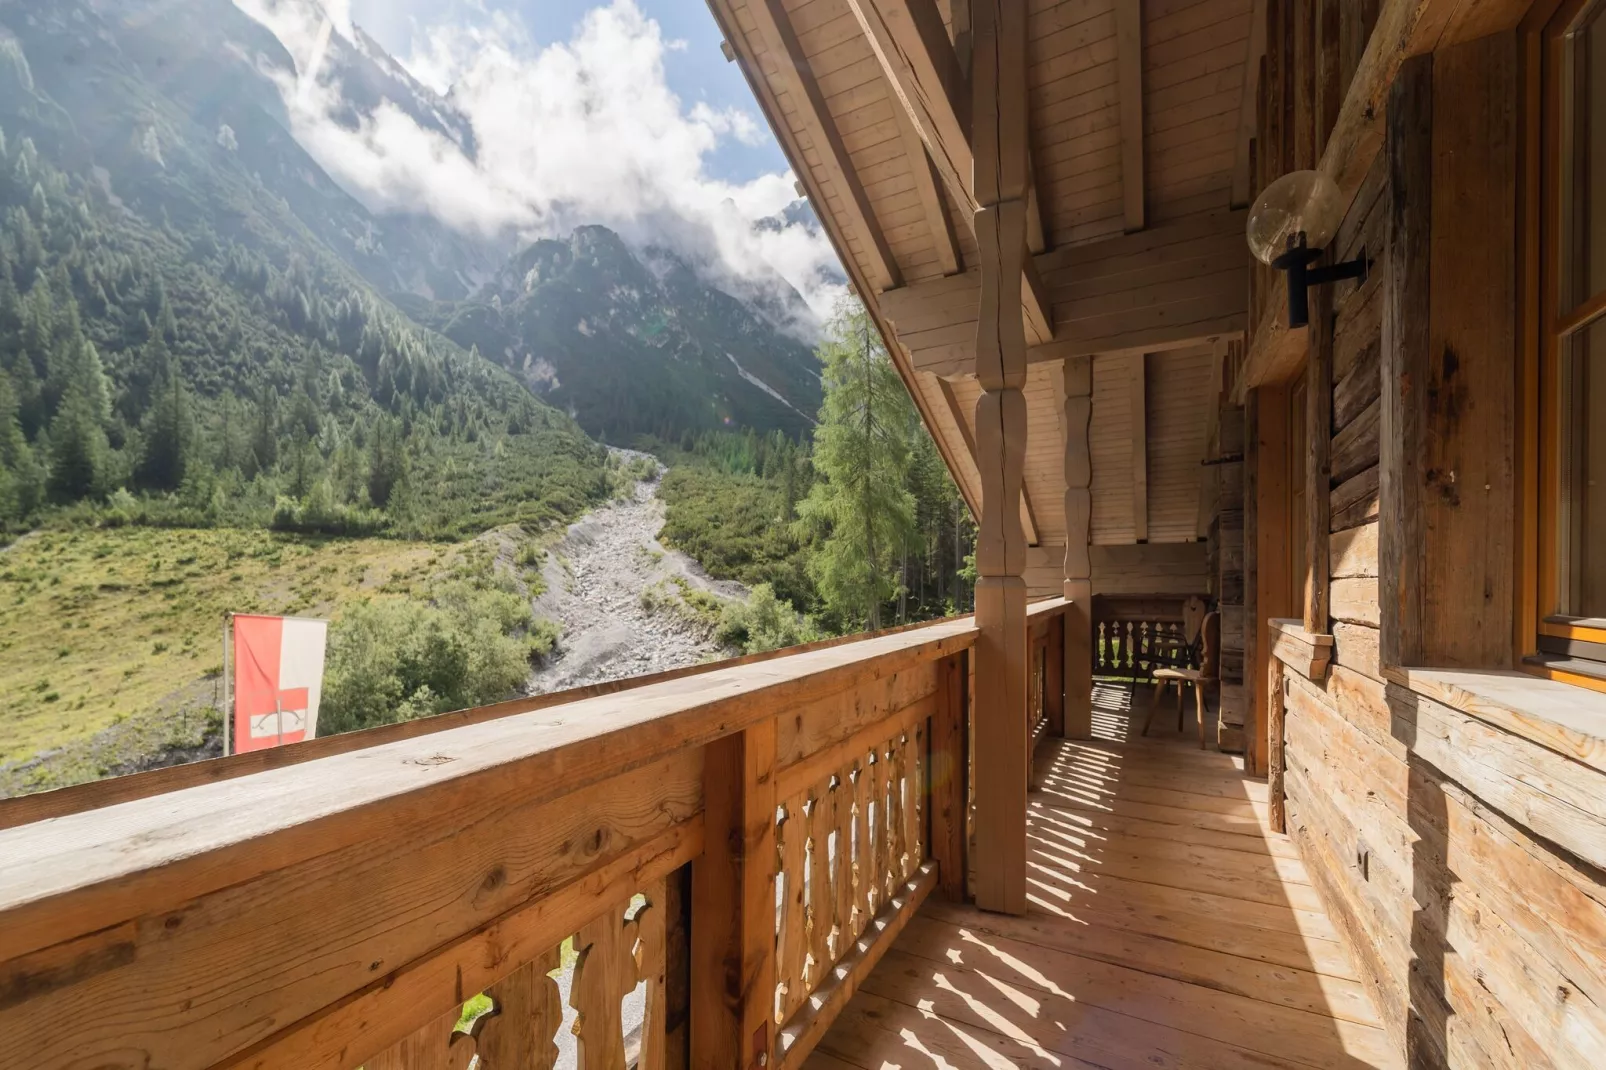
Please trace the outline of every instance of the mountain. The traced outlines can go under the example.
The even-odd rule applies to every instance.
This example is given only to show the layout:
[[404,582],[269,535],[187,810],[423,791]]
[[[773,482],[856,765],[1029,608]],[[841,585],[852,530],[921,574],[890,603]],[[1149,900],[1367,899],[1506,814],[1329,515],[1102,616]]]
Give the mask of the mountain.
[[[602,456],[580,430],[616,441],[734,427],[801,435],[821,403],[817,360],[799,334],[812,320],[800,297],[777,279],[725,280],[663,247],[632,246],[604,227],[581,227],[562,241],[458,233],[427,214],[385,212],[348,192],[296,139],[283,95],[296,63],[274,35],[227,0],[0,0],[0,526],[27,520],[43,501],[103,500],[119,491],[185,491],[186,514],[311,528],[462,533],[516,516],[567,516],[607,490]],[[356,128],[388,105],[473,153],[478,150],[470,123],[358,30],[332,38],[323,63],[343,94],[339,121]]]
[[61,0],[50,5],[0,1],[0,525],[27,524],[44,496],[64,504],[112,499],[127,491],[172,492],[159,522],[232,522],[331,532],[387,530],[459,536],[514,519],[539,524],[571,515],[609,493],[605,455],[567,416],[540,402],[516,376],[407,318],[385,295],[433,273],[468,294],[467,249],[491,270],[501,259],[417,220],[380,219],[340,189],[286,131],[276,89],[257,62],[288,63],[276,40],[224,0]]
[[401,302],[421,321],[436,327],[449,338],[514,371],[547,400],[572,414],[589,432],[618,442],[643,433],[673,438],[687,431],[737,427],[782,430],[795,438],[811,425],[822,400],[818,364],[809,346],[787,330],[785,318],[798,310],[742,301],[706,283],[683,259],[660,247],[633,252],[617,234],[599,225],[577,228],[567,241],[540,240],[513,256],[469,302]]

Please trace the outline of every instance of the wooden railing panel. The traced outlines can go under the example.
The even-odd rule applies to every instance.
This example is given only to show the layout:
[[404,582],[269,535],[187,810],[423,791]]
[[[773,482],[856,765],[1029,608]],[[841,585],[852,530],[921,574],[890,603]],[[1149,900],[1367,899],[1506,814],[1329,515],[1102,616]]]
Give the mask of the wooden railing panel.
[[1095,676],[1142,681],[1152,680],[1155,669],[1162,667],[1187,667],[1191,661],[1181,620],[1145,618],[1096,617],[1093,626],[1093,672]]
[[[521,806],[513,799],[486,794],[473,820],[391,826],[377,819],[368,841],[278,869],[265,857],[261,876],[202,896],[135,915],[123,945],[139,970],[108,969],[65,986],[52,1001],[53,1011],[78,1022],[69,1039],[56,1038],[30,1066],[81,1065],[129,1049],[131,1024],[97,1012],[103,1007],[140,1006],[142,1020],[133,1031],[152,1065],[202,1068],[269,1039],[276,1030],[361,992],[377,980],[525,904],[548,896],[612,859],[698,817],[702,804],[702,753],[692,749],[553,801]],[[0,1009],[0,1052],[27,1050],[38,1023],[19,1008]]]
[[875,738],[866,739],[865,730],[820,752],[834,761],[824,773],[814,756],[797,763],[813,780],[784,772],[779,782],[792,788],[781,796],[776,835],[783,892],[777,917],[775,1025],[787,1028],[800,1016],[819,1012],[808,1001],[890,905],[925,861],[925,808],[930,701],[923,700],[882,720]]
[[[673,680],[542,711],[511,715],[161,796],[130,799],[102,813],[64,813],[49,824],[0,829],[0,878],[0,1064],[45,1068],[137,1062],[168,1068],[494,1070],[551,1066],[563,1012],[552,976],[567,938],[578,952],[569,998],[582,1070],[698,1066],[795,1067],[940,877],[953,895],[964,895],[970,621],[953,622]],[[1061,604],[1032,606],[1033,716],[1043,720],[1052,704]],[[691,942],[671,960],[667,930],[687,931],[666,903],[668,876],[690,893]],[[624,1036],[620,1002],[644,982],[647,1008],[640,1034]],[[493,1004],[465,1033],[455,1030],[465,996],[481,991]],[[75,1022],[72,1031],[40,1030],[41,1019]]]

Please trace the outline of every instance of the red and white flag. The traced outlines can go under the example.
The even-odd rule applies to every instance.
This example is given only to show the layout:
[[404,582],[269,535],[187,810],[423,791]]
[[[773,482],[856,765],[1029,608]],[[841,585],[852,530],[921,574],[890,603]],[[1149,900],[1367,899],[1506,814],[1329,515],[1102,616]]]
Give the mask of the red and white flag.
[[233,619],[234,704],[231,753],[241,753],[315,738],[324,662],[328,622],[316,619],[236,614]]

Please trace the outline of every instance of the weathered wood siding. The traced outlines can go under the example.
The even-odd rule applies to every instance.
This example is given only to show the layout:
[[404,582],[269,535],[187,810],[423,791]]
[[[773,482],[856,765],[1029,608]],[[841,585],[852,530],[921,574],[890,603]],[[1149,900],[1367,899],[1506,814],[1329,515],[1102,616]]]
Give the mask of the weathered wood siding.
[[[1514,50],[1509,36],[1456,47],[1403,68],[1390,109],[1390,144],[1368,176],[1335,245],[1341,257],[1365,247],[1378,266],[1364,285],[1336,289],[1333,357],[1328,630],[1334,637],[1334,663],[1320,683],[1286,670],[1284,759],[1288,825],[1353,952],[1391,1033],[1414,1067],[1601,1067],[1606,1062],[1606,773],[1560,750],[1385,679],[1379,651],[1402,640],[1427,664],[1456,664],[1460,651],[1489,668],[1509,643],[1510,617],[1488,599],[1507,604],[1508,563],[1486,563],[1483,547],[1511,539],[1500,457],[1512,441],[1502,374],[1509,374],[1512,309],[1495,276],[1508,269],[1511,234],[1485,218],[1511,188],[1453,196],[1471,168],[1486,176],[1515,161],[1509,130],[1489,130],[1499,103],[1478,95],[1509,89]],[[1455,391],[1457,383],[1429,385],[1421,372],[1454,344],[1464,388],[1458,407],[1419,400],[1418,390]],[[1461,499],[1422,500],[1428,481],[1454,469],[1477,475]],[[1408,513],[1378,493],[1414,478]],[[1454,337],[1456,303],[1475,313],[1479,331]],[[1423,555],[1454,549],[1455,576]],[[1420,462],[1393,453],[1432,442],[1433,456]],[[1383,416],[1391,392],[1408,425]],[[1477,220],[1453,216],[1457,204],[1484,214]]]

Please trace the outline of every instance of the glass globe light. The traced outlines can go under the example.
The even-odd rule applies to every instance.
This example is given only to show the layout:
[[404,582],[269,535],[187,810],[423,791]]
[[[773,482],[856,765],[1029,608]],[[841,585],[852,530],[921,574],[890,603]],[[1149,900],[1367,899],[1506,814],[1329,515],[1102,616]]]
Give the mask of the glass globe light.
[[1320,250],[1331,240],[1342,220],[1343,211],[1342,198],[1337,186],[1323,174],[1312,169],[1288,173],[1266,187],[1248,214],[1247,240],[1254,255],[1265,264],[1282,267],[1275,262],[1294,249]]

